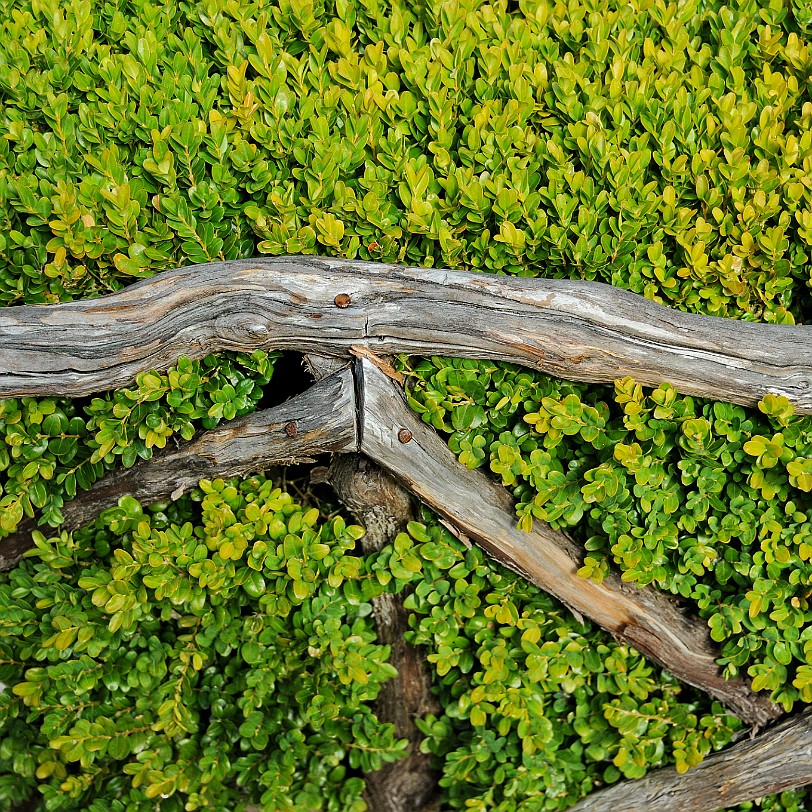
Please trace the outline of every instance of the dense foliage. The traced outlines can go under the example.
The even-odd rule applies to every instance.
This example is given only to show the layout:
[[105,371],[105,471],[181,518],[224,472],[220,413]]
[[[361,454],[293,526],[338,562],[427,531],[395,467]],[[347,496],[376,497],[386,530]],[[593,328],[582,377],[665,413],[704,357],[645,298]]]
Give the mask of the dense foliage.
[[607,634],[576,618],[554,600],[522,578],[490,562],[478,547],[468,548],[441,527],[412,524],[394,543],[405,552],[411,543],[421,567],[405,606],[413,611],[411,641],[426,646],[435,669],[443,713],[440,718],[428,717],[418,724],[427,735],[422,747],[442,757],[443,779],[450,808],[490,812],[535,812],[564,809],[596,786],[623,778],[634,778],[663,763],[675,762],[681,772],[699,763],[708,752],[729,742],[739,723],[722,708],[645,661],[634,649],[617,644]]
[[[602,280],[687,311],[774,322],[807,321],[812,215],[812,101],[809,97],[811,14],[807,0],[419,0],[10,0],[0,4],[0,303],[40,303],[99,295],[176,265],[265,254],[316,253],[506,273]],[[398,750],[367,706],[388,671],[366,615],[373,585],[416,586],[414,639],[431,646],[445,713],[425,722],[428,746],[444,763],[444,784],[451,807],[557,809],[601,780],[639,773],[641,756],[685,764],[729,738],[732,729],[712,707],[519,582],[432,529],[373,561],[354,559],[349,528],[322,525],[337,561],[353,562],[339,590],[322,562],[305,577],[274,574],[277,592],[245,589],[260,572],[267,586],[278,565],[185,503],[142,513],[131,503],[72,538],[40,542],[37,554],[0,582],[0,607],[16,607],[0,677],[30,687],[2,695],[2,802],[41,783],[50,809],[91,808],[102,781],[97,808],[145,809],[147,788],[175,803],[236,805],[271,789],[257,753],[292,799],[352,810],[361,788],[353,769],[367,765],[345,726],[330,771],[316,766],[324,744],[314,680],[344,674],[332,663],[274,704],[313,728],[301,741],[254,725],[254,677],[272,654],[245,647],[250,617],[266,618],[269,648],[279,634],[298,651],[318,600],[328,601],[335,645],[364,648],[371,683],[331,679],[337,702],[353,708],[389,757]],[[779,399],[765,400],[761,412],[682,397],[666,387],[645,393],[630,380],[611,388],[566,384],[500,365],[415,360],[412,405],[448,437],[464,464],[489,466],[518,497],[521,521],[539,517],[576,530],[590,549],[582,574],[599,578],[611,560],[631,578],[693,599],[723,647],[727,670],[742,669],[786,706],[812,696],[812,645],[808,638],[812,432]],[[272,371],[273,356],[224,354],[141,375],[133,387],[85,401],[24,398],[0,404],[0,536],[13,531],[25,513],[57,526],[63,502],[115,464],[131,465],[166,443],[255,408]],[[229,507],[240,527],[260,523],[249,503],[282,501],[280,523],[302,514],[258,479],[230,493],[198,495],[214,516]],[[161,593],[167,558],[182,558],[192,538],[225,539],[194,562],[188,594]],[[92,598],[135,553],[129,578],[144,584],[131,610]],[[161,721],[161,704],[178,685],[194,736]],[[83,755],[63,741],[75,724],[95,725],[110,710],[114,729],[87,729],[94,748]],[[549,783],[534,797],[527,766],[543,763]],[[267,597],[299,589],[290,619]],[[118,735],[141,714],[156,714],[149,731]],[[764,808],[798,810],[801,797],[787,792]],[[127,656],[146,665],[127,670],[137,685],[113,677]],[[635,728],[620,720],[632,706],[649,717]],[[67,609],[97,631],[80,639]],[[108,625],[128,611],[145,613],[113,630]],[[229,628],[219,649],[208,628]],[[169,770],[173,759],[192,766],[183,774]]]
[[242,353],[223,353],[195,361],[182,358],[168,371],[138,374],[134,387],[125,388],[80,402],[64,398],[24,398],[0,400],[0,533],[0,538],[15,531],[24,515],[32,517],[38,512],[40,524],[56,526],[62,522],[61,506],[76,495],[77,488],[87,490],[105,471],[122,463],[128,469],[139,459],[151,459],[154,449],[164,448],[170,438],[190,440],[200,428],[206,429],[254,410],[272,373],[275,355],[256,350],[250,356]]
[[162,810],[240,809],[253,801],[268,810],[363,810],[361,774],[401,755],[403,746],[370,710],[381,683],[394,674],[386,648],[375,644],[370,599],[386,591],[414,590],[406,604],[415,614],[413,642],[427,645],[445,710],[443,717],[422,720],[427,749],[443,757],[450,807],[495,810],[563,809],[598,783],[638,776],[657,764],[673,762],[682,770],[729,741],[740,723],[720,708],[560,607],[536,588],[464,546],[438,525],[414,523],[381,553],[363,559],[352,553],[362,531],[337,517],[325,522],[260,476],[242,481],[204,481],[192,497],[146,510],[129,496],[79,533],[48,538],[38,533],[36,547],[22,564],[0,579],[0,680],[13,688],[0,694],[0,804],[27,797],[36,786],[46,810],[149,810],[160,797]]
[[622,0],[518,0],[428,0],[416,4],[402,0],[181,0],[76,0],[10,0],[0,10],[0,209],[3,217],[0,301],[53,301],[114,290],[132,279],[180,264],[269,253],[327,252],[377,260],[605,280],[685,309],[740,318],[791,321],[805,314],[812,226],[812,105],[808,92],[812,18],[807,0]]
[[0,693],[0,809],[37,791],[44,798],[38,809],[113,812],[160,810],[240,810],[252,802],[267,810],[362,812],[363,773],[401,756],[405,742],[394,739],[392,726],[379,723],[370,709],[382,682],[394,675],[386,647],[376,644],[371,608],[359,585],[367,563],[351,554],[363,530],[337,517],[324,521],[316,509],[305,509],[260,476],[239,482],[204,481],[191,498],[145,510],[130,496],[79,533],[47,539],[39,533],[33,555],[0,580],[0,681],[13,687]]
[[520,525],[530,527],[535,517],[562,528],[574,528],[588,551],[580,574],[600,579],[612,561],[622,569],[624,579],[657,586],[694,601],[722,649],[726,674],[748,673],[755,690],[766,690],[789,710],[797,699],[812,701],[812,496],[812,418],[796,416],[785,398],[766,396],[758,410],[682,396],[666,384],[648,393],[629,379],[617,381],[614,388],[560,382],[511,366],[434,358],[415,365],[411,403],[428,423],[447,433],[450,446],[468,467],[488,466],[516,494]]

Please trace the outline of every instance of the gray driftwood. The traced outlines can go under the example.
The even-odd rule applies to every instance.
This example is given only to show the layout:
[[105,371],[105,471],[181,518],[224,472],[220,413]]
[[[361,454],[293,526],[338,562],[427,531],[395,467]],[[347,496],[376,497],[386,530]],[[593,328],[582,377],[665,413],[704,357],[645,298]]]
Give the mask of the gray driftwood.
[[639,780],[623,782],[592,794],[570,808],[569,812],[715,812],[754,799],[812,783],[812,709],[787,719],[753,739],[745,740],[709,757],[699,766],[682,775],[672,768],[660,769]]
[[[197,485],[200,479],[254,473],[280,463],[308,462],[321,453],[351,451],[357,448],[354,382],[351,370],[346,369],[319,382],[303,393],[278,406],[239,418],[207,432],[175,449],[138,463],[129,469],[118,469],[102,477],[89,491],[81,492],[63,507],[64,521],[59,530],[72,531],[95,518],[103,510],[116,504],[124,494],[131,494],[145,504],[179,496]],[[30,519],[22,524],[15,533],[0,541],[0,571],[11,569],[32,545],[31,532],[37,526]]]
[[[611,575],[599,585],[576,575],[582,550],[572,538],[537,520],[530,534],[517,529],[513,502],[506,490],[483,474],[463,468],[437,434],[422,423],[407,406],[401,390],[367,358],[356,360],[353,370],[343,369],[276,409],[260,412],[211,431],[176,451],[124,471],[113,472],[97,482],[93,489],[65,507],[66,528],[76,527],[128,493],[146,503],[182,493],[203,477],[235,475],[256,471],[284,460],[302,460],[321,452],[360,451],[388,471],[467,536],[479,542],[493,557],[547,591],[576,612],[585,616],[672,671],[676,676],[716,697],[748,723],[760,727],[780,711],[763,696],[752,693],[746,680],[724,680],[716,666],[717,648],[711,643],[704,624],[686,616],[674,600],[655,590],[639,589]],[[29,527],[0,542],[0,569],[11,567],[32,543]]]
[[808,327],[757,324],[682,313],[601,283],[517,278],[302,256],[212,263],[165,272],[116,294],[93,300],[45,306],[18,306],[0,309],[0,397],[27,394],[83,395],[128,384],[139,371],[169,367],[181,354],[195,358],[220,349],[278,348],[345,357],[352,345],[362,345],[378,353],[442,354],[461,357],[508,360],[570,380],[608,382],[629,374],[648,386],[667,381],[684,393],[751,405],[768,393],[785,394],[802,413],[812,413],[812,344]]
[[717,653],[704,624],[685,615],[677,603],[664,593],[638,588],[611,574],[600,585],[576,575],[583,550],[572,538],[538,520],[529,534],[517,528],[513,500],[505,489],[482,473],[462,467],[442,439],[418,419],[408,407],[400,390],[366,358],[357,361],[358,376],[362,375],[363,419],[360,437],[360,450],[402,481],[405,486],[504,565],[541,587],[576,612],[585,616],[662,665],[684,681],[709,693],[747,721],[760,726],[781,712],[765,697],[754,694],[745,679],[724,680],[716,663]]

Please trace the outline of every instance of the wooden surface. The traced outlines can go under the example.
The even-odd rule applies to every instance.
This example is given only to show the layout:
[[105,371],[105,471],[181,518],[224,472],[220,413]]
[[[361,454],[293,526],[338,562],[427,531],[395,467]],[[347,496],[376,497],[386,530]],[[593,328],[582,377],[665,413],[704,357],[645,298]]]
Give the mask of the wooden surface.
[[745,740],[709,757],[699,766],[681,775],[672,768],[660,769],[639,780],[625,781],[590,795],[570,808],[567,812],[712,812],[771,794],[812,783],[812,709],[787,719],[753,739]]
[[629,374],[648,386],[667,381],[684,393],[751,405],[769,392],[786,395],[802,413],[812,413],[812,342],[808,327],[757,324],[687,314],[654,304],[639,296],[601,283],[518,278],[303,256],[212,263],[166,272],[103,298],[56,305],[11,307],[0,310],[0,397],[25,394],[84,395],[129,384],[139,371],[169,367],[180,355],[199,357],[218,349],[278,348],[345,357],[352,345],[365,346],[377,353],[441,354],[472,358],[509,360],[570,380],[608,382]]
[[[184,492],[196,486],[201,478],[234,476],[261,471],[274,464],[312,461],[313,457],[326,452],[354,451],[357,447],[354,384],[352,372],[348,368],[317,383],[305,392],[274,408],[260,411],[221,425],[170,451],[136,463],[132,468],[115,470],[98,480],[91,490],[78,493],[75,499],[65,503],[63,510],[64,522],[58,530],[72,531],[95,518],[102,510],[115,505],[121,496],[129,493],[144,504],[178,497]],[[0,541],[0,572],[12,568],[32,545],[31,532],[37,526],[29,519],[15,533]],[[292,423],[296,426],[295,435],[285,429]]]
[[[703,621],[686,616],[680,606],[666,594],[625,583],[612,574],[599,585],[577,575],[583,550],[572,538],[537,520],[530,534],[518,529],[513,502],[506,489],[480,472],[464,468],[440,437],[417,418],[407,405],[401,391],[369,361],[358,360],[355,374],[363,378],[364,416],[360,438],[360,450],[396,476],[412,492],[506,566],[541,587],[576,612],[588,618],[659,663],[682,680],[709,693],[751,724],[762,725],[781,713],[767,698],[751,692],[748,680],[724,680],[715,662],[718,652]],[[401,443],[404,428],[411,436],[410,442]]]
[[[367,359],[357,359],[352,369],[345,369],[323,379],[311,389],[277,408],[245,417],[204,434],[178,450],[103,477],[92,490],[65,506],[66,529],[76,528],[128,492],[145,503],[178,495],[204,477],[235,475],[258,471],[276,462],[307,459],[319,453],[359,450],[398,478],[412,492],[498,560],[558,598],[562,602],[669,669],[682,680],[712,694],[749,724],[760,726],[779,713],[778,708],[750,690],[748,680],[723,680],[716,665],[717,649],[710,640],[704,622],[687,615],[671,597],[652,589],[640,589],[611,575],[599,585],[576,574],[584,551],[572,538],[537,520],[530,534],[518,529],[513,501],[505,489],[482,473],[462,467],[442,439],[410,411],[400,388]],[[11,567],[31,544],[30,526],[0,542],[0,569]],[[293,420],[297,426],[294,438],[284,429]]]

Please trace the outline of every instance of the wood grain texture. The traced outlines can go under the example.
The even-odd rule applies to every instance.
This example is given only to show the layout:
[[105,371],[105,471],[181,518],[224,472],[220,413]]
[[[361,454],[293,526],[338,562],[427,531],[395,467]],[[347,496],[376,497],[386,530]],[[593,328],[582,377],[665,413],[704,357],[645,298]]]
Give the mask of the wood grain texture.
[[[145,504],[177,497],[196,486],[201,478],[235,476],[259,472],[275,464],[308,462],[321,453],[353,451],[357,448],[357,418],[352,370],[346,369],[320,381],[305,392],[276,407],[248,415],[206,432],[175,449],[138,463],[129,469],[118,469],[102,477],[89,491],[81,492],[63,507],[64,521],[59,530],[72,531],[95,518],[102,510],[114,506],[123,495],[130,494]],[[15,533],[0,541],[0,571],[8,570],[19,562],[24,552],[32,546],[31,531],[37,528],[29,519]],[[287,429],[292,423],[296,430]]]
[[807,710],[803,714],[786,719],[753,739],[745,740],[709,757],[699,766],[681,775],[672,768],[660,769],[639,780],[622,782],[592,794],[570,808],[567,812],[712,812],[771,794],[812,783],[812,710]]
[[686,615],[679,604],[663,593],[624,583],[614,573],[599,584],[576,575],[583,550],[572,538],[537,520],[530,534],[518,529],[513,501],[507,490],[483,474],[461,466],[444,441],[410,411],[399,388],[364,358],[356,363],[356,376],[362,376],[363,418],[360,436],[360,450],[398,478],[411,491],[507,567],[549,592],[572,610],[588,618],[660,664],[682,680],[709,693],[750,724],[761,726],[781,713],[766,697],[752,693],[747,680],[724,680],[716,663],[718,652],[703,623]]
[[281,348],[332,356],[346,356],[352,345],[365,346],[377,353],[433,354],[512,361],[571,381],[610,382],[626,374],[651,387],[667,381],[684,393],[751,405],[768,393],[785,394],[801,413],[812,413],[812,335],[808,327],[758,324],[687,314],[661,306],[634,294],[599,283],[561,280],[523,279],[436,269],[419,269],[355,261],[302,256],[211,263],[169,271],[100,299],[58,305],[13,307],[0,309],[0,397],[27,394],[84,395],[128,384],[139,371],[169,367],[180,355],[198,357],[220,349]]
[[[399,387],[367,359],[357,359],[354,366],[327,377],[306,392],[276,408],[251,415],[211,431],[175,451],[103,477],[92,490],[65,506],[65,530],[77,527],[128,493],[146,503],[178,495],[202,478],[254,472],[277,462],[306,459],[322,452],[361,451],[399,479],[410,490],[471,539],[478,541],[493,557],[558,598],[562,602],[669,669],[682,680],[711,694],[751,725],[761,726],[780,712],[764,697],[754,694],[745,680],[723,680],[715,663],[718,653],[702,624],[686,615],[680,605],[662,593],[629,585],[612,574],[599,585],[576,575],[583,549],[567,535],[537,521],[531,534],[518,530],[513,502],[505,489],[481,473],[462,467],[440,437],[412,414]],[[0,570],[10,568],[31,545],[30,526],[0,542]],[[296,421],[295,437],[290,437],[284,427]]]

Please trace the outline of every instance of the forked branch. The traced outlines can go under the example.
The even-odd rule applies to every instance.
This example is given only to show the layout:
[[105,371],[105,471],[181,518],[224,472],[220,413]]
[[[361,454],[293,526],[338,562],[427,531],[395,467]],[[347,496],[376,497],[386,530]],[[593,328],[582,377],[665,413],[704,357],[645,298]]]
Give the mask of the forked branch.
[[599,584],[576,575],[584,550],[571,537],[538,520],[530,533],[518,529],[513,501],[506,489],[480,472],[463,467],[440,437],[413,415],[400,390],[372,364],[362,359],[358,364],[362,381],[364,422],[360,436],[360,450],[400,479],[406,487],[502,563],[559,599],[565,605],[588,618],[659,663],[686,682],[709,693],[747,721],[758,726],[779,715],[779,709],[763,696],[752,693],[746,680],[724,680],[715,661],[719,654],[709,637],[705,624],[685,615],[679,604],[662,592],[634,587],[612,574]]
[[[348,368],[324,379],[307,392],[274,409],[260,412],[212,431],[176,451],[102,478],[91,491],[65,506],[66,528],[75,528],[128,492],[143,502],[160,500],[194,486],[199,478],[250,473],[280,461],[310,457],[322,451],[360,451],[397,477],[412,492],[503,564],[527,578],[572,608],[669,669],[673,674],[717,698],[749,724],[761,726],[780,712],[767,698],[753,693],[745,680],[723,680],[715,661],[718,655],[704,624],[686,616],[680,606],[666,594],[629,585],[612,575],[599,585],[576,574],[583,551],[573,539],[538,520],[530,534],[517,529],[513,502],[506,490],[482,473],[463,468],[437,434],[418,420],[407,406],[400,388],[366,358],[355,363],[354,374]],[[0,553],[7,569],[31,543],[30,533],[21,533],[0,542]],[[15,555],[5,552],[10,541]]]

